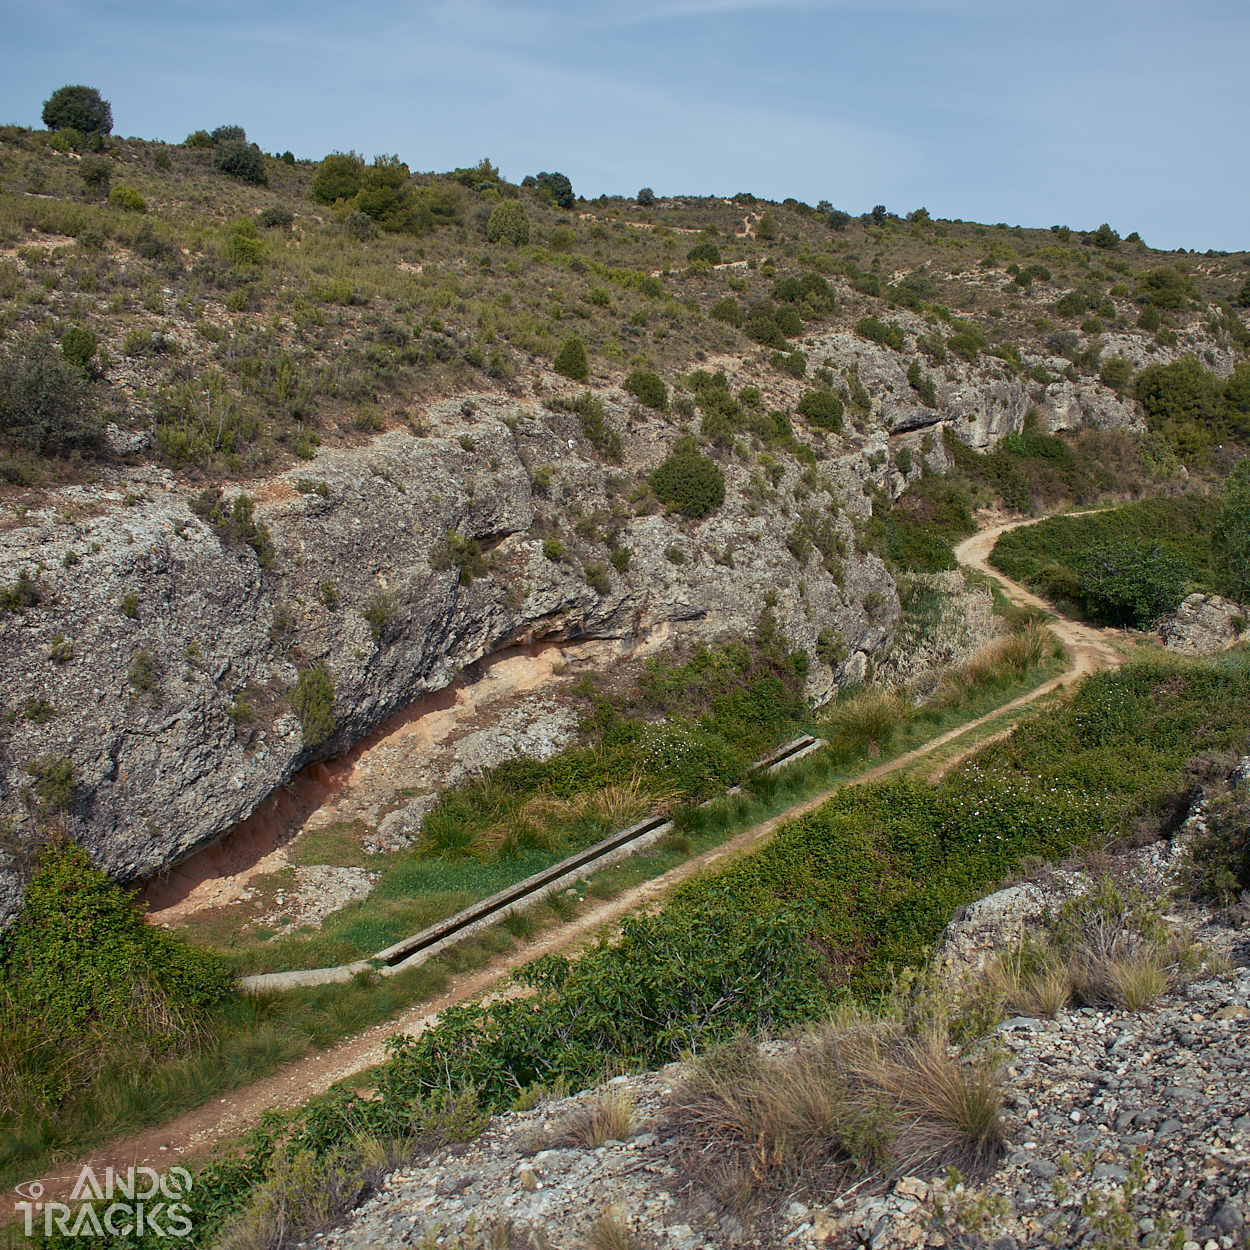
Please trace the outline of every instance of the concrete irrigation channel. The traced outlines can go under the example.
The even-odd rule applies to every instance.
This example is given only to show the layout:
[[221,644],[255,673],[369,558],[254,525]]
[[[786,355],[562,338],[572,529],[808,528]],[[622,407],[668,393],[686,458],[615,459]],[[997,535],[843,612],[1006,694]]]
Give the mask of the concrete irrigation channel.
[[[246,992],[260,993],[349,981],[362,972],[388,976],[419,966],[446,948],[502,920],[511,911],[526,908],[651,845],[673,828],[672,820],[655,814],[447,918],[376,953],[374,957],[335,967],[257,974],[240,978],[239,987]],[[775,749],[754,763],[752,771],[773,774],[826,745],[823,739],[805,735]]]

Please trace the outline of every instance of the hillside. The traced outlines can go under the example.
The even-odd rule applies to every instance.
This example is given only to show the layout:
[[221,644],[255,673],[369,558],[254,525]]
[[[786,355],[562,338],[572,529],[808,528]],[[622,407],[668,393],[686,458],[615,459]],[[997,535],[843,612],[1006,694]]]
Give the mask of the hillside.
[[[1250,254],[1163,253],[1111,229],[1023,228],[735,197],[580,197],[558,172],[508,180],[490,163],[417,174],[396,157],[266,155],[230,126],[173,143],[0,126],[0,958],[4,960],[3,1167],[11,1173],[196,1105],[407,1008],[590,905],[677,869],[804,801],[757,852],[697,876],[574,961],[555,953],[516,972],[530,997],[456,1005],[379,1068],[380,1100],[339,1090],[204,1174],[203,1228],[222,1229],[254,1187],[262,1204],[293,1157],[315,1177],[365,1175],[357,1131],[413,1148],[510,1106],[752,1033],[795,1029],[829,1010],[883,999],[960,909],[1033,861],[1124,851],[1171,836],[1203,779],[1246,750],[1244,643],[1217,663],[1162,654],[1151,631],[1190,594],[1215,607],[1214,651],[1243,637],[1250,503]],[[674,823],[655,848],[491,929],[428,968],[284,995],[243,997],[236,974],[349,965],[657,810]],[[1069,614],[1121,629],[1070,660],[1037,599],[1015,601],[956,559],[956,546],[994,521],[1122,506],[1005,533],[991,560]],[[933,774],[843,785],[965,725],[984,727],[987,746],[925,757]],[[1211,878],[1185,888],[1229,907],[1244,874],[1244,832],[1213,847]],[[832,1147],[841,1167],[887,1156],[867,1120]],[[823,745],[783,777],[753,762],[801,733]],[[1061,1005],[1125,1008],[1122,993],[1076,978]],[[1167,942],[1150,926],[1123,940],[1158,964]],[[1005,999],[989,993],[966,1024],[979,1037]],[[154,924],[116,886],[139,887]]]
[[[808,695],[823,700],[882,656],[899,618],[890,567],[944,568],[970,502],[1020,507],[1131,494],[1219,469],[1244,425],[1245,256],[1163,256],[1132,237],[895,217],[735,199],[576,200],[556,175],[512,185],[488,162],[442,175],[412,174],[395,158],[271,159],[227,132],[174,145],[24,130],[0,132],[5,408],[3,579],[13,608],[2,625],[6,702],[18,710],[7,744],[8,818],[29,831],[33,814],[16,799],[29,780],[118,878],[144,877],[222,833],[313,758],[340,752],[421,693],[445,686],[456,669],[520,640],[610,638],[626,649],[679,621],[687,639],[742,634],[771,594],[781,632],[813,658]],[[1002,440],[1026,430],[1071,434],[1074,465],[1056,464],[1057,443]],[[955,466],[969,502],[938,502],[932,482]],[[1171,395],[1192,361],[1205,405]],[[309,729],[308,680],[332,703]],[[988,475],[959,448],[997,449]],[[706,476],[712,496],[696,496],[679,465]]]

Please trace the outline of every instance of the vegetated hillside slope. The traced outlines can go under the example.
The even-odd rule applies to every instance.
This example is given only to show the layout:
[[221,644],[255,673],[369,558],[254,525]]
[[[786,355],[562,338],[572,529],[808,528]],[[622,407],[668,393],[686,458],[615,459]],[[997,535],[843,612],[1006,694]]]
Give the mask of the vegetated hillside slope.
[[[0,128],[0,440],[0,494],[12,517],[0,540],[0,654],[7,712],[4,814],[28,847],[49,821],[62,823],[120,880],[146,875],[223,832],[304,764],[347,747],[416,695],[445,685],[455,669],[512,642],[586,635],[632,647],[676,627],[687,638],[726,637],[756,628],[763,612],[810,658],[809,698],[863,678],[891,638],[899,608],[889,568],[949,568],[951,539],[970,525],[970,502],[1034,503],[1181,483],[1190,469],[1216,473],[1246,421],[1244,257],[1167,257],[1107,232],[1010,229],[875,212],[862,218],[752,197],[577,201],[556,175],[510,184],[487,162],[443,175],[413,174],[395,158],[272,159],[223,133],[174,145]],[[15,871],[0,873],[3,914],[17,905]]]

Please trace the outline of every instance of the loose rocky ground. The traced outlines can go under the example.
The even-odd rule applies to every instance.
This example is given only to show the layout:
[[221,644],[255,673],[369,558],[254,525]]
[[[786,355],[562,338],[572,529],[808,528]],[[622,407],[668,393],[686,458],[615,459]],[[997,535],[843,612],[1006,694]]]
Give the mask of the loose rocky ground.
[[634,1105],[634,1130],[626,1139],[591,1148],[550,1145],[559,1125],[597,1093],[551,1101],[535,1111],[498,1116],[479,1140],[391,1174],[383,1187],[345,1226],[313,1241],[340,1250],[382,1245],[476,1245],[475,1234],[509,1223],[513,1241],[481,1241],[481,1245],[584,1245],[593,1221],[615,1210],[643,1245],[683,1250],[783,1246],[992,1246],[1163,1245],[1178,1231],[1187,1250],[1228,1250],[1246,1243],[1244,1223],[1250,1207],[1250,940],[1209,926],[1202,936],[1242,964],[1223,977],[1195,982],[1144,1012],[1082,1010],[1047,1020],[1014,1018],[998,1027],[1007,1076],[1006,1145],[1003,1161],[981,1187],[967,1186],[949,1176],[851,1177],[834,1191],[808,1192],[800,1183],[744,1221],[694,1186],[681,1160],[688,1145],[667,1121],[669,1101],[686,1070],[682,1064],[612,1082]]

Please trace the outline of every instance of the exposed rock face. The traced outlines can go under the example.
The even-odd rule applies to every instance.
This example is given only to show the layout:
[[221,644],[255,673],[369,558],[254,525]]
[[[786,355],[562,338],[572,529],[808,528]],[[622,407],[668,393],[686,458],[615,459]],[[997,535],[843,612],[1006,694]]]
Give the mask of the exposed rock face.
[[[931,330],[922,319],[900,308],[893,316],[907,337],[900,352],[843,330],[814,335],[803,344],[810,360],[826,363],[840,374],[855,366],[861,383],[873,398],[873,417],[891,437],[944,425],[959,439],[978,450],[991,450],[1004,435],[1022,430],[1028,410],[1036,408],[1039,427],[1047,432],[1072,431],[1082,428],[1145,430],[1137,404],[1094,380],[1070,381],[1061,374],[1070,362],[1058,356],[1025,361],[1043,366],[1051,377],[1049,382],[1022,381],[993,357],[981,356],[974,363],[951,357],[939,367],[921,357],[923,374],[935,385],[936,404],[924,404],[908,382],[907,371],[920,349],[910,340]],[[1166,363],[1166,354],[1151,359]]]
[[1182,601],[1175,614],[1161,625],[1160,631],[1167,649],[1190,655],[1207,655],[1214,654],[1238,641],[1244,634],[1246,627],[1246,612],[1240,605],[1216,595],[1206,595],[1196,593],[1188,596]]
[[[893,582],[878,559],[856,553],[846,512],[835,520],[848,545],[841,586],[813,557],[802,567],[785,545],[796,518],[755,499],[751,468],[726,457],[727,503],[701,524],[661,515],[632,516],[608,490],[613,468],[595,460],[576,419],[487,396],[469,419],[450,401],[435,409],[429,437],[393,430],[365,447],[334,452],[248,488],[277,553],[266,570],[246,544],[228,545],[210,524],[190,513],[187,490],[159,470],[132,470],[96,485],[63,489],[0,536],[0,582],[12,586],[22,569],[33,575],[40,602],[22,612],[0,614],[0,659],[5,705],[17,712],[0,757],[0,805],[22,841],[34,838],[40,799],[29,792],[28,761],[69,758],[77,773],[65,825],[100,865],[122,882],[146,877],[214,839],[250,813],[263,798],[314,759],[340,753],[414,698],[447,685],[457,669],[508,644],[542,637],[614,639],[624,648],[667,631],[709,640],[753,631],[770,596],[779,629],[811,655],[821,627],[840,630],[849,654],[837,672],[814,663],[809,694],[822,699],[889,642],[900,612]],[[311,747],[285,697],[304,666],[323,663],[333,676],[335,730]],[[660,420],[633,425],[624,435],[626,465],[644,473],[665,457],[677,430]],[[463,582],[456,566],[432,568],[431,555],[452,529],[482,543],[491,571]],[[829,476],[846,484],[846,508],[864,509],[863,477],[887,486],[888,466],[869,466],[857,450],[843,462],[827,461]],[[0,865],[0,922],[12,918],[19,896],[14,867]],[[632,553],[624,575],[610,566],[605,530]],[[793,496],[801,467],[789,462],[774,489]],[[592,589],[583,568],[604,565],[607,589]],[[558,535],[568,557],[544,555],[543,538]],[[818,492],[809,500],[823,511],[834,501]],[[547,485],[534,488],[526,463]],[[624,427],[624,406],[609,417]]]

